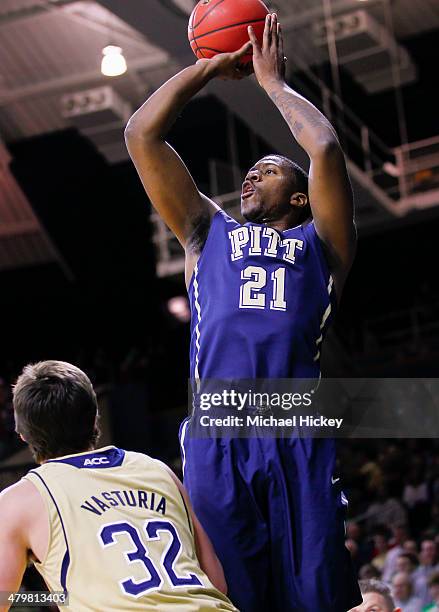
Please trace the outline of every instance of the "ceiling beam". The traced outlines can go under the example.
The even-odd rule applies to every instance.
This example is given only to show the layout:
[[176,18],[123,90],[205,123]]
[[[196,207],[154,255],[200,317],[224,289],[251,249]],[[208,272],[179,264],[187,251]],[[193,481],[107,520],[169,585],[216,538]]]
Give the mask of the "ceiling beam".
[[[312,24],[319,19],[325,19],[323,3],[319,3],[318,5],[290,15],[282,16],[282,27],[284,31],[299,29]],[[369,9],[374,5],[381,5],[387,0],[369,0],[362,5],[358,0],[336,0],[331,3],[331,12],[334,17],[345,12],[362,9]]]
[[37,16],[44,14],[51,10],[58,8],[77,2],[77,0],[49,0],[41,1],[16,9],[12,9],[2,12],[0,10],[0,27],[27,19],[32,19]]
[[[87,87],[87,84],[108,84],[112,80],[103,75],[99,69],[86,72],[81,72],[43,81],[39,83],[36,83],[5,91],[0,91],[0,107],[31,98],[64,92],[66,89],[76,87]],[[129,60],[129,71],[138,71],[158,68],[169,64],[169,58],[164,51],[160,50],[145,57]],[[127,74],[122,76],[113,78],[126,78]]]
[[[69,267],[50,238],[45,228],[38,218],[24,193],[11,172],[9,166],[11,157],[8,151],[0,139],[0,216],[3,221],[0,230],[0,241],[4,239],[11,239],[13,246],[9,252],[0,247],[0,269],[20,266],[25,262],[30,263],[31,261],[40,262],[41,260],[57,262],[69,280],[73,280],[73,276]],[[32,235],[39,236],[41,245],[36,249],[32,242],[28,240],[14,242],[14,237],[21,238]]]

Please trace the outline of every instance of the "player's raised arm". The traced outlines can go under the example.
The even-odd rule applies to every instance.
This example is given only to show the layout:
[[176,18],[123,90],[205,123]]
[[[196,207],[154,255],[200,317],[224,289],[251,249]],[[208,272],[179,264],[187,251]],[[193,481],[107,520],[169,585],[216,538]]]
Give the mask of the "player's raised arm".
[[217,76],[234,79],[246,76],[239,68],[239,60],[249,49],[249,43],[235,53],[220,54],[211,60],[201,60],[177,74],[156,91],[130,119],[125,131],[127,147],[147,193],[153,205],[185,248],[201,222],[205,228],[206,217],[211,218],[218,208],[211,200],[199,192],[188,170],[179,156],[165,140],[167,133],[187,102],[213,78]]
[[259,83],[274,102],[286,121],[293,135],[309,156],[311,161],[309,177],[309,200],[317,233],[326,246],[329,256],[329,262],[335,275],[336,284],[341,287],[352,263],[356,241],[356,234],[353,216],[353,196],[342,149],[334,129],[328,120],[316,107],[286,84],[284,79],[285,67],[281,30],[275,14],[267,16],[262,47],[258,43],[253,30],[248,28],[253,47],[253,63],[255,74]]

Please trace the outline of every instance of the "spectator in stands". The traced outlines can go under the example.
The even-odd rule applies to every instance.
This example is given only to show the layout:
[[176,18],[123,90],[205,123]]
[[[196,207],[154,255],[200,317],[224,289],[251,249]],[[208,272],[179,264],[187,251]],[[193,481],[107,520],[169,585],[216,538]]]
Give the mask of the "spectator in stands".
[[392,530],[393,536],[389,544],[389,550],[386,557],[382,573],[382,579],[385,583],[389,583],[396,572],[396,563],[399,556],[403,551],[403,544],[408,538],[408,533],[406,525],[402,524],[397,524],[392,526]]
[[353,561],[354,566],[356,566],[356,560],[358,556],[358,545],[356,541],[350,538],[349,537],[346,541],[345,539],[345,544],[351,555],[351,557]]
[[429,530],[434,533],[437,534],[436,537],[437,538],[439,534],[439,493],[435,493],[438,498],[438,501],[435,501],[431,507],[430,514],[430,519]]
[[429,497],[427,484],[424,480],[422,471],[418,465],[417,467],[411,469],[407,478],[407,483],[404,488],[403,495],[403,501],[409,509],[413,508],[419,503],[423,503],[428,502]]
[[373,610],[373,612],[402,612],[400,608],[396,608],[391,595],[390,590],[383,582],[371,579],[373,580],[360,581],[360,587],[363,598],[363,603],[359,606],[354,607],[348,612],[369,612]]
[[375,531],[373,538],[374,547],[373,558],[371,562],[373,566],[377,568],[382,576],[383,569],[385,565],[388,553],[388,544],[389,534],[387,528],[384,526],[379,526]]
[[392,579],[392,592],[396,606],[401,608],[402,612],[420,612],[422,608],[422,603],[420,599],[413,594],[413,586],[411,577],[409,574],[402,572],[397,572]]
[[422,612],[439,612],[439,572],[434,572],[430,577],[428,582],[429,586],[430,599],[430,603],[422,609]]
[[428,582],[433,573],[438,569],[436,566],[436,543],[430,539],[426,539],[421,542],[421,550],[419,556],[420,565],[413,573],[414,593],[422,600],[422,605],[426,606],[432,601],[429,593],[429,586]]
[[[362,566],[370,561],[372,550],[370,544],[365,540],[362,527],[356,521],[349,521],[346,525],[346,546],[350,549],[354,564],[357,570]],[[353,544],[348,544],[349,540],[351,540],[356,543],[356,551],[354,555],[352,555],[352,549],[355,548]]]
[[365,486],[368,491],[372,494],[379,492],[384,486],[383,479],[383,474],[381,468],[377,462],[373,459],[371,457],[369,453],[365,451],[364,454],[364,461],[360,469],[360,473],[365,479]]
[[359,579],[364,581],[367,580],[376,579],[380,579],[381,574],[379,570],[371,564],[369,563],[362,566],[359,571]]
[[418,557],[418,548],[417,544],[415,540],[411,539],[412,540],[406,540],[403,545],[404,552],[410,553]]
[[412,530],[415,536],[428,526],[430,514],[430,505],[428,485],[425,479],[425,467],[420,461],[417,465],[413,466],[409,472],[403,493],[403,501],[408,509],[409,513],[409,522]]
[[381,486],[376,497],[376,501],[372,503],[366,511],[367,519],[367,525],[370,529],[379,524],[389,525],[396,524],[407,524],[407,512],[399,500],[394,497],[389,495],[385,486]]
[[417,556],[412,553],[402,552],[398,557],[396,561],[396,572],[402,572],[406,573],[410,575],[414,572],[418,565],[418,560]]

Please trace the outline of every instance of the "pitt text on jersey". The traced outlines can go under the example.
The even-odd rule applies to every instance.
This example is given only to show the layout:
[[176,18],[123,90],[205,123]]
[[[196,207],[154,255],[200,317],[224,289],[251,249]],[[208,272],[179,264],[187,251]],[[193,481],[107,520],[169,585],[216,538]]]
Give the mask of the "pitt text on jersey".
[[[297,238],[284,238],[275,230],[269,227],[257,226],[239,226],[228,233],[231,245],[231,260],[235,262],[244,258],[244,248],[247,256],[264,256],[284,261],[291,265],[295,264],[298,252],[303,251],[304,241]],[[267,278],[267,272],[264,267],[253,265],[248,265],[241,272],[241,279],[245,282],[241,285],[239,307],[243,309],[265,309],[267,300],[264,291],[270,281],[272,282],[272,298],[269,303],[269,310],[287,312],[286,291],[286,266],[281,266],[271,272],[270,279]]]
[[303,250],[303,241],[296,238],[282,238],[280,234],[273,228],[260,226],[241,226],[229,232],[229,237],[231,244],[231,257],[232,261],[237,261],[244,256],[243,248],[248,249],[248,255],[263,255],[269,257],[281,258],[286,261],[294,264],[296,260],[297,250]]

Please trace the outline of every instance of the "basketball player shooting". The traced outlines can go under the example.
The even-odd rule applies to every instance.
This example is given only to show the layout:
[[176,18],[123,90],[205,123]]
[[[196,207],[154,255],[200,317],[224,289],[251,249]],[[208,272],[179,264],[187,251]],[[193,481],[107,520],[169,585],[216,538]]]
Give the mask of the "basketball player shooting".
[[[18,591],[27,562],[33,562],[53,595],[39,594],[41,605],[57,604],[67,612],[158,610],[162,612],[237,611],[224,594],[227,589],[222,568],[204,531],[193,513],[184,487],[167,466],[149,456],[113,447],[95,448],[98,435],[96,394],[86,374],[71,364],[57,361],[45,361],[25,367],[15,386],[13,401],[17,431],[29,445],[39,466],[0,495],[0,611],[8,610],[14,594]],[[22,593],[19,601],[28,606],[38,600]]]
[[[132,117],[126,129],[126,144],[151,202],[185,248],[187,282],[192,312],[191,355],[191,379],[316,378],[320,376],[319,359],[322,342],[352,263],[356,242],[352,193],[343,153],[333,127],[317,108],[285,83],[282,32],[275,13],[267,16],[261,46],[250,27],[249,42],[238,51],[200,60],[177,74],[156,91]],[[212,541],[225,570],[231,599],[242,612],[343,612],[362,602],[344,543],[344,498],[335,477],[335,449],[333,439],[266,439],[197,439],[191,435],[191,418],[182,423],[181,438],[185,481],[195,510]],[[252,48],[255,78],[283,116],[293,136],[310,157],[309,176],[291,160],[276,154],[267,155],[249,168],[242,186],[241,209],[247,223],[241,226],[198,189],[181,159],[164,139],[186,103],[213,78],[243,79],[249,70],[240,63]]]

